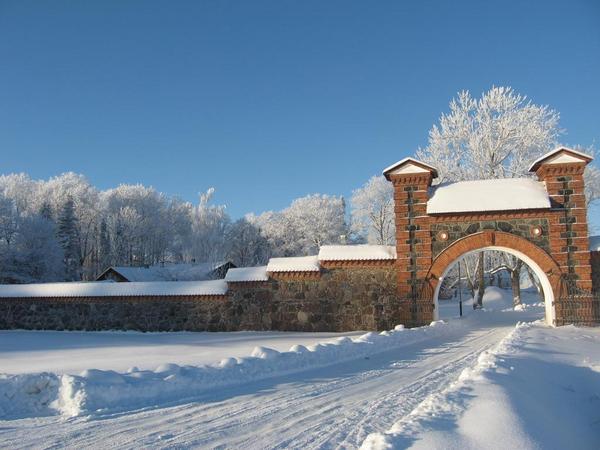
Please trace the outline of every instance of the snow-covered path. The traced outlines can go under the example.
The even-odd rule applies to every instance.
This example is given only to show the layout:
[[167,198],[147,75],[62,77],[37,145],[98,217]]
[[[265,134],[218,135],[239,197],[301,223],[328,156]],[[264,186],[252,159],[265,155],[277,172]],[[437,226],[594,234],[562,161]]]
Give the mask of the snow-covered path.
[[65,419],[57,416],[0,422],[0,448],[60,448],[108,447],[131,448],[147,447],[176,448],[357,448],[369,433],[386,430],[400,418],[409,413],[425,398],[443,388],[456,379],[464,368],[473,365],[481,352],[492,347],[513,330],[516,320],[535,318],[513,312],[496,314],[481,313],[465,319],[462,326],[454,327],[446,333],[370,357],[292,375],[250,383],[240,387],[221,389],[189,403],[90,418]]

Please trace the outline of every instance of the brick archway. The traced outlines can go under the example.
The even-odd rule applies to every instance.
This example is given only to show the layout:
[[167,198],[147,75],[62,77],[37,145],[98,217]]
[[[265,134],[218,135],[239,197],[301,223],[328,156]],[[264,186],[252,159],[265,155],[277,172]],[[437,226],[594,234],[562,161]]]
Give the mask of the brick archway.
[[560,281],[563,274],[560,268],[550,255],[536,245],[521,237],[506,232],[484,231],[467,236],[454,242],[439,254],[434,260],[426,278],[433,291],[432,301],[434,309],[434,319],[437,319],[439,289],[443,278],[457,260],[469,254],[482,250],[499,250],[508,252],[524,261],[534,272],[542,284],[546,306],[546,320],[549,325],[555,323],[554,299],[559,297]]
[[547,281],[547,289],[554,299],[552,306],[553,324],[592,324],[597,320],[592,295],[592,273],[589,246],[583,170],[593,157],[571,149],[559,148],[533,162],[529,170],[537,175],[537,181],[532,178],[517,178],[497,180],[476,180],[432,185],[433,180],[439,176],[436,168],[411,158],[406,158],[385,169],[383,174],[393,185],[396,234],[398,311],[398,320],[408,326],[419,326],[427,324],[436,317],[435,292],[439,279],[450,264],[459,257],[471,251],[488,248],[506,249],[538,269],[538,276]]

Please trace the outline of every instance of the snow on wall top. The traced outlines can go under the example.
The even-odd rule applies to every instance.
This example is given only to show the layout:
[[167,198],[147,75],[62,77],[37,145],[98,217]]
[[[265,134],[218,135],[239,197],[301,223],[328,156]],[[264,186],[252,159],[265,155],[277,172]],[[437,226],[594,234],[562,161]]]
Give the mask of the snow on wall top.
[[589,236],[589,250],[592,251],[600,251],[600,236]]
[[553,164],[573,162],[588,162],[594,159],[592,156],[588,154],[579,151],[564,147],[559,147],[545,154],[533,162],[528,169],[530,171],[535,171],[541,162],[548,159],[547,163]]
[[225,281],[230,282],[243,282],[264,281],[268,280],[267,270],[267,266],[260,266],[256,267],[233,268],[229,269],[225,277]]
[[223,295],[227,294],[227,283],[223,280],[211,280],[206,281],[158,282],[132,282],[126,283],[104,282],[72,282],[12,285],[0,285],[0,297],[18,297],[22,298],[29,297],[115,297],[138,296],[202,296]]
[[427,204],[427,214],[470,212],[495,211],[550,208],[550,199],[543,183],[523,178],[510,178],[507,179],[479,180],[440,184],[433,189],[433,193]]
[[396,260],[396,250],[394,246],[376,245],[325,245],[320,248],[318,258],[322,261],[342,261],[377,260]]
[[267,268],[267,272],[302,272],[311,271],[318,272],[320,268],[317,256],[305,256],[303,257],[287,257],[271,258],[268,263]]

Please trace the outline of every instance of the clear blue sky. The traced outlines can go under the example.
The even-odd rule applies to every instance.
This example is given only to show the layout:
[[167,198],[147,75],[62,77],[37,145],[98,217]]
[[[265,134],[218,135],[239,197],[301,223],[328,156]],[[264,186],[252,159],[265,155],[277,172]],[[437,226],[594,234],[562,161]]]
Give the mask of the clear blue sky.
[[283,208],[294,198],[315,192],[348,195],[372,175],[426,143],[427,133],[456,92],[464,88],[478,94],[494,85],[510,85],[537,103],[548,104],[561,112],[566,144],[600,144],[600,2],[591,0],[507,2],[393,1],[164,1],[0,1],[0,173],[25,172],[42,179],[67,171],[83,173],[99,188],[138,182],[194,202],[198,192],[214,185],[217,203],[226,203],[232,216]]

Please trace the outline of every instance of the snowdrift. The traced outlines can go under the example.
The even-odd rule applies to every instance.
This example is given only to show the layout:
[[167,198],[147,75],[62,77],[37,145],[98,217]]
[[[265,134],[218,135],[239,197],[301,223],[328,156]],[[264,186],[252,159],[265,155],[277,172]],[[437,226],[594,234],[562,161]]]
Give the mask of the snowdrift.
[[57,413],[50,405],[58,396],[60,381],[57,375],[49,373],[39,373],[37,374],[7,375],[0,374],[0,419],[16,418],[32,416],[45,416]]
[[286,353],[264,347],[256,347],[250,356],[241,358],[226,358],[214,365],[184,366],[173,364],[161,365],[153,371],[133,368],[124,373],[107,370],[89,369],[78,375],[60,375],[46,373],[23,375],[0,375],[0,420],[54,414],[59,414],[70,417],[134,409],[190,399],[211,389],[240,385],[250,382],[331,365],[344,361],[362,358],[448,332],[454,326],[438,320],[425,327],[406,329],[401,325],[392,330],[379,333],[370,332],[356,338],[343,337],[333,341],[309,346],[295,345]]

